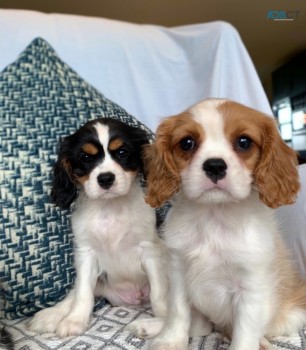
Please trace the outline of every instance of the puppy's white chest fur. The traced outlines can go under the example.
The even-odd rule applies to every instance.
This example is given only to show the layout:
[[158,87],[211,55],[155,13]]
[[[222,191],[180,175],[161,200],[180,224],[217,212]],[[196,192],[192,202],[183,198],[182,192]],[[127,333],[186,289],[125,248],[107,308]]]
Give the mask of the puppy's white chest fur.
[[[128,195],[121,197],[106,200],[100,199],[95,200],[89,199],[85,196],[79,198],[77,208],[73,214],[72,223],[73,229],[77,231],[75,234],[76,242],[81,242],[92,247],[94,249],[102,248],[105,249],[111,248],[110,244],[114,247],[127,237],[126,236],[131,231],[136,234],[133,239],[137,241],[147,237],[146,235],[151,238],[154,230],[154,225],[150,225],[155,221],[154,212],[150,207],[145,204],[143,197],[143,193],[136,179]],[[144,237],[140,235],[145,227],[149,231]],[[83,228],[88,235],[80,234]],[[101,247],[96,247],[98,243]]]
[[76,258],[76,265],[78,262],[78,256],[83,250],[85,254],[89,252],[94,255],[97,266],[98,275],[100,275],[100,281],[97,286],[97,294],[102,294],[114,304],[137,304],[136,300],[138,296],[142,297],[144,302],[149,300],[149,289],[148,280],[141,263],[141,254],[144,252],[140,244],[145,241],[153,242],[157,239],[155,230],[154,229],[155,215],[153,210],[145,204],[143,197],[143,193],[136,179],[128,195],[124,197],[102,200],[90,200],[85,196],[80,198],[77,204],[77,208],[73,214],[72,223],[75,236],[75,243],[77,251]]
[[[86,237],[76,235],[76,242],[78,243],[82,242],[93,249],[102,253],[114,252],[119,249],[123,242],[127,243],[128,233],[133,229],[130,217],[130,211],[127,202],[127,206],[122,206],[122,201],[114,200],[110,200],[106,203],[98,200],[96,201],[85,201],[85,203],[82,203],[82,208],[80,212],[76,212],[73,217],[73,224],[74,230],[78,231],[78,226],[82,225],[86,225],[86,230],[88,234]],[[83,223],[82,215],[86,217],[86,222]]]
[[[188,294],[192,304],[210,319],[220,327],[232,322],[234,301],[239,300],[245,290],[252,288],[264,288],[263,283],[258,287],[258,281],[270,281],[272,277],[272,272],[268,270],[272,263],[274,254],[273,236],[274,226],[269,210],[263,206],[246,203],[245,207],[233,203],[229,205],[203,206],[188,204],[188,209],[181,204],[175,204],[165,226],[165,238],[168,246],[173,249],[178,250],[179,254],[183,257],[188,289]],[[258,211],[262,211],[262,222],[257,219]]]

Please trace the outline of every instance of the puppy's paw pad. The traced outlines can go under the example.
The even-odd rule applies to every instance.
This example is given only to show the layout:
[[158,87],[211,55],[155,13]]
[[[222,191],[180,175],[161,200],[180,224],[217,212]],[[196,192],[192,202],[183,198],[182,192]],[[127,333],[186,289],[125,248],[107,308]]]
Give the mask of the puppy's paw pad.
[[263,338],[262,340],[261,338],[259,350],[275,350],[276,348],[265,338]]
[[63,338],[71,336],[77,336],[83,334],[87,329],[87,323],[85,323],[67,318],[65,318],[59,325],[57,329],[56,333],[58,337]]
[[154,319],[142,319],[133,321],[133,322],[126,326],[126,329],[134,335],[140,338],[141,338],[145,339],[154,337],[159,334],[164,324],[164,320],[156,318],[152,318]]
[[143,338],[144,339],[149,338],[149,335],[146,328],[141,325],[133,324],[136,322],[133,322],[124,328],[132,334],[139,338]]

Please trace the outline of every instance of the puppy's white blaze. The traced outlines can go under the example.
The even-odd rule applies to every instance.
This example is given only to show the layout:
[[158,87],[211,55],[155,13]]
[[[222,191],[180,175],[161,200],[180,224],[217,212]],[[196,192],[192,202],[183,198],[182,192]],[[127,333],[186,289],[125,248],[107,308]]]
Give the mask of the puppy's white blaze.
[[[201,202],[213,202],[217,203],[226,201],[235,201],[246,198],[250,194],[251,188],[252,177],[250,172],[234,152],[233,148],[226,136],[224,130],[225,129],[224,120],[217,107],[223,103],[223,100],[213,100],[204,102],[192,107],[188,112],[190,112],[194,120],[202,126],[204,133],[204,142],[199,147],[189,166],[182,172],[182,177],[183,187],[188,196],[192,199],[196,199]],[[218,181],[217,185],[212,182],[206,175],[203,169],[203,165],[205,161],[212,158],[219,158],[224,160],[227,166],[226,174],[225,178]]]
[[[228,148],[229,144],[224,134],[224,122],[222,117],[218,111],[216,107],[222,103],[218,100],[214,100],[212,101],[207,101],[197,106],[192,107],[189,111],[192,115],[194,120],[196,121],[203,127],[205,135],[205,141],[204,145],[205,155],[206,158],[222,158],[225,152]],[[203,114],[203,108],[205,105],[205,111]]]
[[98,168],[100,168],[100,172],[106,172],[111,170],[114,166],[114,164],[117,165],[113,160],[110,155],[108,151],[108,147],[110,139],[109,136],[109,127],[100,123],[96,123],[94,126],[97,132],[97,135],[100,143],[103,147],[104,153],[104,157],[103,161],[99,166]]
[[96,123],[94,126],[97,132],[97,134],[99,141],[105,150],[107,150],[109,142],[109,129],[107,125],[104,125],[100,123]]

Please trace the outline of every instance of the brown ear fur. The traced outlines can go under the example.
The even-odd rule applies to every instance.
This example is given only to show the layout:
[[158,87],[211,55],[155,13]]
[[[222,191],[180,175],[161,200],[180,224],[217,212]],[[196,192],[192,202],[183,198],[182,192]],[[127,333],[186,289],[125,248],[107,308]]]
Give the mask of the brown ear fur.
[[266,117],[262,119],[262,125],[264,129],[264,144],[261,153],[261,158],[255,172],[255,177],[260,199],[268,206],[272,208],[276,208],[282,205],[291,204],[295,201],[295,198],[300,188],[299,177],[297,169],[297,156],[296,152],[286,145],[284,141],[281,139],[274,120]]
[[162,206],[173,194],[179,190],[180,182],[180,176],[176,165],[174,161],[172,152],[171,135],[175,122],[175,117],[170,117],[160,124],[157,131],[155,144],[144,146],[144,157],[145,169],[147,176],[147,187],[146,202],[151,206],[156,208]]

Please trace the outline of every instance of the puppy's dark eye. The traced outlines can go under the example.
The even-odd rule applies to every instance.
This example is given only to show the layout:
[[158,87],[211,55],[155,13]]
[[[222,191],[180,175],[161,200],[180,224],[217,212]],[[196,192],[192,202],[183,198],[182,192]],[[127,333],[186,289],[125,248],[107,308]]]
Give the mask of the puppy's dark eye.
[[235,143],[234,147],[235,145],[236,150],[242,151],[246,151],[250,149],[252,147],[253,143],[253,141],[247,136],[241,135],[243,136],[239,136],[236,140]]
[[180,142],[180,146],[182,150],[187,151],[194,149],[195,145],[195,142],[192,137],[187,137],[183,139]]
[[94,161],[94,156],[86,153],[83,153],[81,157],[81,161],[84,163],[90,163]]
[[127,157],[129,154],[128,150],[124,148],[121,148],[117,150],[116,153],[118,157],[122,159]]

